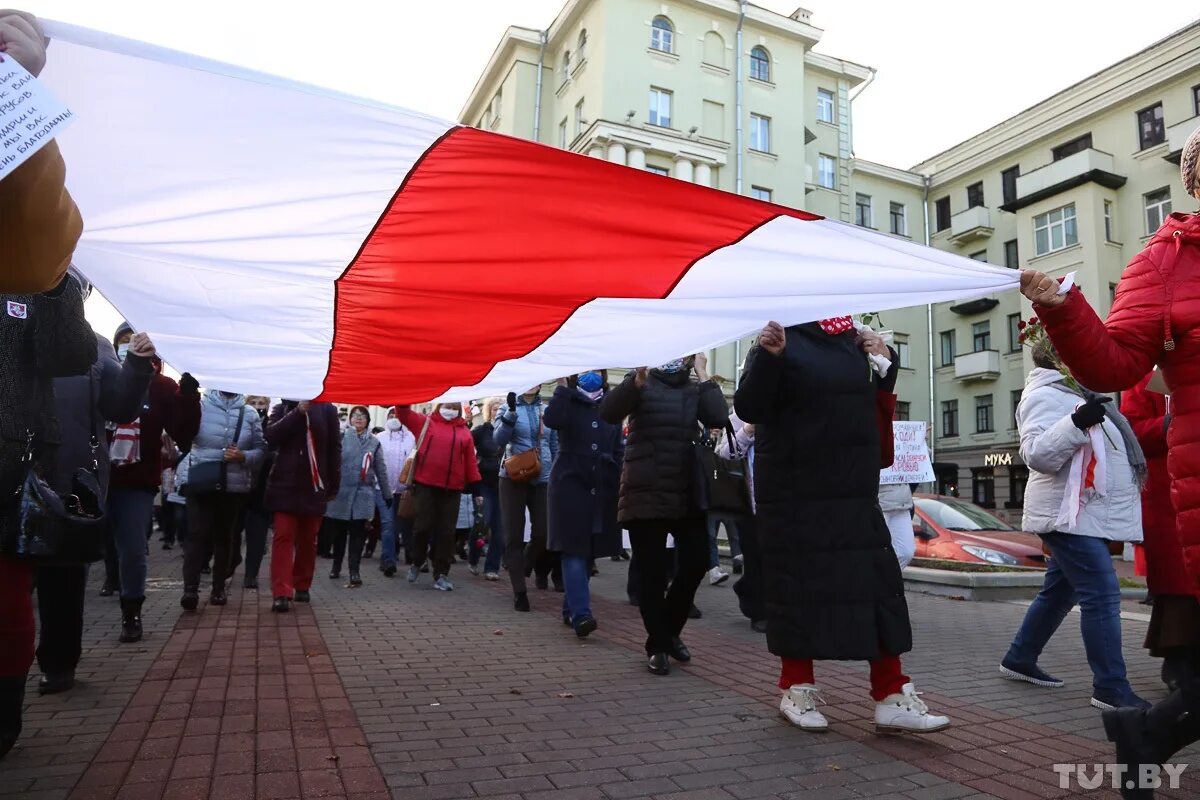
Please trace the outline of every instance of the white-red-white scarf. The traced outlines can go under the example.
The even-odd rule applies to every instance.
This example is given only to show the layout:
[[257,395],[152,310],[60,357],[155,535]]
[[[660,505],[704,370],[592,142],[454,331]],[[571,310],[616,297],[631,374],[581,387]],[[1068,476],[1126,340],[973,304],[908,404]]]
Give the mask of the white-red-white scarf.
[[116,426],[110,443],[109,452],[110,463],[116,466],[128,466],[140,462],[141,431],[139,418],[130,423],[125,423]]
[[324,493],[325,489],[319,470],[319,466],[316,454],[315,438],[313,434],[311,423],[311,418],[306,413],[306,429],[308,458],[313,489],[315,493],[319,494]]
[[1056,530],[1074,531],[1080,510],[1094,497],[1102,497],[1106,495],[1107,477],[1106,450],[1104,441],[1103,422],[1085,431],[1089,441],[1074,453],[1067,475],[1067,482],[1056,522]]

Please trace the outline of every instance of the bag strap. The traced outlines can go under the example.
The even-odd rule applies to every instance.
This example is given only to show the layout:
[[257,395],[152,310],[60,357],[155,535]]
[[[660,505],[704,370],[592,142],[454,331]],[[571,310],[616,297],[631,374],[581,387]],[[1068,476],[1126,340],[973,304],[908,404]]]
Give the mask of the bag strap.
[[238,419],[231,444],[236,447],[238,442],[240,439],[240,434],[243,424],[246,406],[244,403],[239,411]]
[[415,473],[418,460],[421,453],[421,449],[432,420],[432,413],[425,416],[425,420],[420,434],[417,440],[413,455],[413,475],[409,476],[411,481],[415,481]]

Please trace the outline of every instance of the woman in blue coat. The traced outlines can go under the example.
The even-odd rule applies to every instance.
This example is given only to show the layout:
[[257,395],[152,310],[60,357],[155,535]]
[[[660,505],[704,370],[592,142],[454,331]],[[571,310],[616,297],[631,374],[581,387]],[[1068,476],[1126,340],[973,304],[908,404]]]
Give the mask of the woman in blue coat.
[[599,414],[599,405],[607,386],[605,373],[590,371],[568,379],[562,378],[544,414],[544,425],[558,433],[558,456],[550,476],[548,494],[548,550],[561,553],[565,590],[563,608],[564,623],[573,626],[578,637],[587,637],[597,626],[590,607],[589,581],[592,561],[596,558],[615,555],[620,547],[620,527],[617,520],[617,506],[623,448],[621,427],[603,421]]

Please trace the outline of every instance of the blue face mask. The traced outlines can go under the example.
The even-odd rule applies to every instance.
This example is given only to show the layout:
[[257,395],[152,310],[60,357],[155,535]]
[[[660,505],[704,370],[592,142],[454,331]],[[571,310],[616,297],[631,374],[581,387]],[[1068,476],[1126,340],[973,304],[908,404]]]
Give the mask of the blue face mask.
[[591,393],[600,390],[603,382],[601,375],[597,372],[591,371],[579,375],[577,379],[577,384],[583,391]]

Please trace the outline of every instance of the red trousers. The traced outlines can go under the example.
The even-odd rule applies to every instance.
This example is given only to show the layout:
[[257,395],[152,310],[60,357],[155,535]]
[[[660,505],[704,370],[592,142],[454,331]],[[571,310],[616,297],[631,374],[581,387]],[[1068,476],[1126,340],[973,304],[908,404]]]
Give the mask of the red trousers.
[[34,570],[29,562],[0,556],[0,677],[23,677],[28,673],[33,661],[35,645],[35,627],[32,597]]
[[[870,661],[871,698],[878,702],[893,694],[900,694],[905,683],[910,683],[910,678],[903,674],[901,660],[897,655],[882,655],[878,658]],[[811,659],[795,659],[786,657],[781,659],[782,667],[779,688],[786,690],[795,685],[808,684],[815,684],[814,663]]]
[[283,597],[291,599],[295,589],[308,591],[311,587],[316,563],[317,538],[322,522],[322,516],[306,516],[277,511],[274,516],[274,533],[271,552],[271,572],[272,596],[276,598]]

